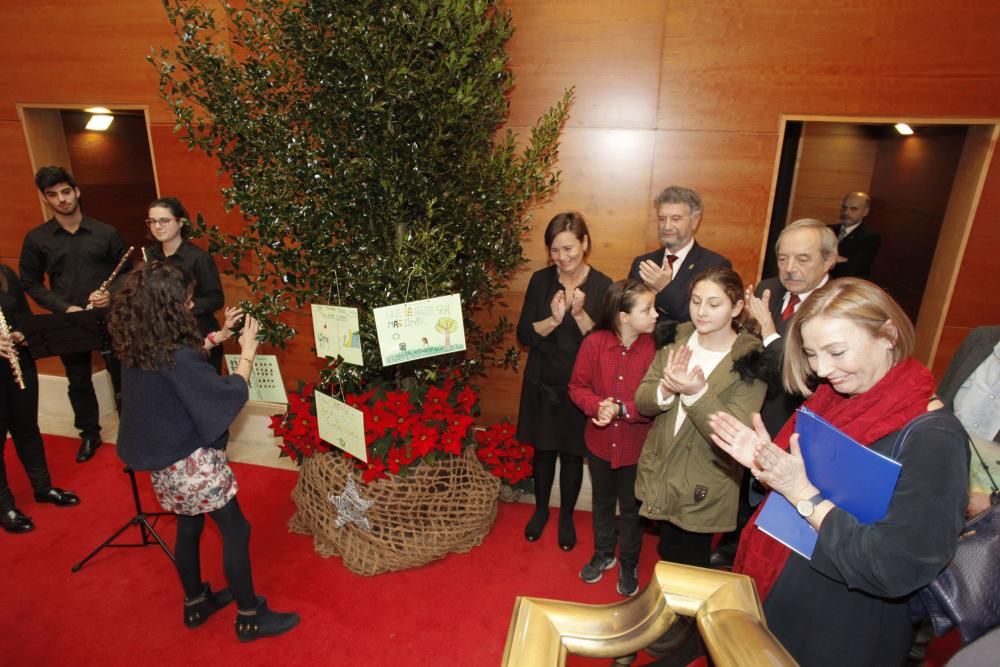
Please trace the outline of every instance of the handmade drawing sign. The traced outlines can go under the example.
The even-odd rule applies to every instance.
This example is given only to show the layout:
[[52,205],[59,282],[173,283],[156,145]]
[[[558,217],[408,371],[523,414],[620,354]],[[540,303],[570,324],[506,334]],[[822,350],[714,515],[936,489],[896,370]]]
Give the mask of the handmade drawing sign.
[[318,431],[321,439],[349,453],[361,461],[368,462],[365,436],[363,413],[359,410],[351,407],[344,403],[321,392],[315,391],[315,397]]
[[[260,402],[283,403],[287,404],[288,400],[277,361],[277,357],[273,355],[257,355],[254,360],[249,382],[249,400]],[[237,366],[240,360],[240,355],[225,355],[226,363],[230,374],[235,374]]]
[[384,366],[465,350],[466,346],[460,294],[445,296],[378,308],[373,311],[379,343],[382,362]]
[[359,330],[358,312],[356,308],[311,304],[316,351],[319,357],[334,357],[341,356],[346,363],[363,366],[362,351]]

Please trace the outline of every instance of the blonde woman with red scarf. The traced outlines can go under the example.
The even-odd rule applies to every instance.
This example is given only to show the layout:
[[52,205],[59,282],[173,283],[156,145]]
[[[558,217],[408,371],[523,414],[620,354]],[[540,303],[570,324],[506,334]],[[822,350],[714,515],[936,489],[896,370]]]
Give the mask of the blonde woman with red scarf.
[[908,603],[912,594],[933,580],[952,558],[963,523],[967,496],[969,453],[966,434],[958,420],[935,398],[932,373],[911,357],[915,336],[913,326],[897,304],[880,288],[865,280],[848,278],[832,281],[814,292],[793,317],[788,328],[783,377],[786,388],[808,396],[805,406],[866,447],[889,456],[903,427],[929,410],[938,413],[911,429],[897,457],[903,466],[885,518],[866,526],[822,496],[806,475],[792,417],[773,441],[756,415],[751,429],[724,412],[712,415],[713,440],[769,487],[790,501],[819,533],[811,561],[791,552],[750,523],[744,531],[734,570],[754,577],[762,599],[769,628],[801,665],[901,666],[910,647],[913,630]]

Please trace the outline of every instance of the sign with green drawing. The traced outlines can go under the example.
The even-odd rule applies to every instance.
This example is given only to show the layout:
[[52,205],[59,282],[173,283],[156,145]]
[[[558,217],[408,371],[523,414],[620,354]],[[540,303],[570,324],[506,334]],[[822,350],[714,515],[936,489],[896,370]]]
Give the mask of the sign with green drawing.
[[451,295],[433,298],[373,309],[382,362],[385,366],[465,350],[466,346],[460,294]]
[[363,366],[362,351],[359,330],[358,312],[356,308],[312,304],[311,308],[313,321],[314,336],[317,354],[321,357],[333,357],[342,356],[346,363]]

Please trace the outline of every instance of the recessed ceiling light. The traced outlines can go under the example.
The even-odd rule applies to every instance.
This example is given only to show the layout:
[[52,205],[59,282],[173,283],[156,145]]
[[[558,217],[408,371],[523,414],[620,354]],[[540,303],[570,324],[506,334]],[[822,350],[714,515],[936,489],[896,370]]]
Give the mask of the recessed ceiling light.
[[898,123],[894,126],[899,135],[913,135],[914,131],[908,124],[904,123]]
[[90,119],[86,125],[86,129],[94,131],[106,131],[115,118],[111,115],[101,114],[94,114]]

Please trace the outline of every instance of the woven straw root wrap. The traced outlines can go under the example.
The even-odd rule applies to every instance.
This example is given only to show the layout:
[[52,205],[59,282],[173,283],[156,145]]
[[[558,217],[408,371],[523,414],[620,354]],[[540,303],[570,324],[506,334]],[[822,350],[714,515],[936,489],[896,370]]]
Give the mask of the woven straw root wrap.
[[[338,453],[320,453],[306,459],[291,497],[297,508],[288,525],[292,532],[314,536],[315,551],[324,557],[339,556],[350,571],[366,576],[416,567],[453,553],[464,553],[481,544],[496,519],[500,480],[485,470],[470,447],[459,457],[447,457],[432,465],[424,463],[414,467],[407,478],[393,477],[365,485],[351,461]],[[353,475],[359,497],[372,503],[365,514],[372,530],[366,531],[352,522],[336,528],[337,509],[328,498],[330,494],[343,494],[348,475]]]

